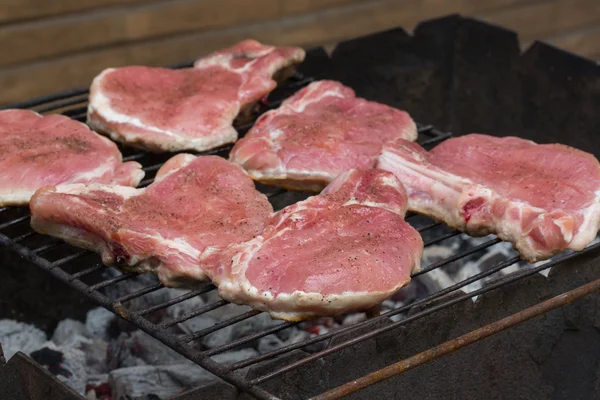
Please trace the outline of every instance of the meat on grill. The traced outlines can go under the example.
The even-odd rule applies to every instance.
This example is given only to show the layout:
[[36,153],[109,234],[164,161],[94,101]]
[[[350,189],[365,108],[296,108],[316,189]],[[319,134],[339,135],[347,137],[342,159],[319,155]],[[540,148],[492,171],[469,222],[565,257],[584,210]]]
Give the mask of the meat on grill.
[[378,167],[393,172],[408,190],[410,210],[436,218],[455,228],[473,235],[497,234],[501,239],[512,242],[523,258],[531,262],[542,260],[567,249],[581,250],[594,239],[600,227],[600,164],[591,154],[560,144],[540,144],[514,137],[501,138],[478,134],[473,134],[447,140],[428,152],[417,145],[409,142],[385,149],[379,160]]
[[86,125],[60,115],[43,116],[33,111],[12,109],[0,111],[0,206],[27,204],[36,190],[47,185],[96,182],[129,186],[137,186],[144,175],[140,164],[133,162],[123,163],[121,154],[114,143],[90,130]]
[[275,88],[277,83],[274,78],[287,78],[291,67],[304,59],[305,53],[301,48],[267,46],[252,40],[245,40],[228,49],[216,52],[196,61],[194,67],[177,70],[139,66],[107,69],[94,79],[90,92],[87,123],[99,132],[109,135],[114,140],[152,151],[203,151],[237,141],[238,134],[231,124],[239,113],[248,111],[256,102]]
[[31,200],[32,226],[36,231],[63,239],[72,244],[101,253],[103,264],[116,266],[128,271],[157,272],[162,283],[168,286],[181,286],[193,281],[202,281],[207,277],[198,265],[203,253],[250,239],[261,232],[272,213],[272,208],[265,196],[256,190],[252,181],[240,167],[216,156],[196,157],[185,153],[172,158],[158,171],[155,183],[144,189],[94,184],[90,185],[69,185],[43,188]]
[[303,320],[314,316],[331,315],[353,310],[367,310],[379,304],[409,282],[411,271],[419,267],[423,246],[420,235],[404,219],[407,198],[404,188],[392,174],[381,170],[351,170],[339,176],[321,194],[287,207],[274,215],[263,234],[245,243],[232,246],[226,251],[214,254],[205,260],[207,273],[217,283],[220,296],[227,300],[269,312],[273,318],[289,320]]
[[243,166],[252,178],[263,183],[292,189],[318,192],[339,174],[349,169],[373,167],[384,144],[403,139],[413,141],[417,138],[416,125],[406,112],[381,104],[356,97],[352,89],[334,81],[316,81],[285,101],[280,108],[268,112],[261,116],[246,136],[235,144],[229,159]]

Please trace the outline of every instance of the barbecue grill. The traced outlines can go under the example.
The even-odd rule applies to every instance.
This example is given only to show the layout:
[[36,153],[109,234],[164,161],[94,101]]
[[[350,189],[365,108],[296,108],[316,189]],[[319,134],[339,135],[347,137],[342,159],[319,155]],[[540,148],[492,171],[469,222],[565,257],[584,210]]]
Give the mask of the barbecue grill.
[[[169,307],[215,290],[214,286],[208,283],[168,301],[140,310],[132,310],[127,306],[131,301],[161,289],[161,284],[155,284],[113,299],[105,292],[109,286],[135,278],[136,274],[115,272],[110,279],[102,279],[105,268],[95,254],[70,246],[59,240],[33,232],[29,226],[30,217],[28,208],[0,208],[0,243],[34,264],[194,362],[242,391],[260,399],[280,399],[267,385],[269,381],[328,356],[334,355],[368,340],[388,333],[410,324],[418,324],[420,320],[480,295],[501,288],[555,267],[560,267],[568,260],[576,260],[584,254],[597,254],[600,243],[592,244],[581,252],[565,252],[546,262],[522,268],[469,293],[460,291],[468,285],[501,272],[521,262],[517,254],[483,271],[409,304],[398,307],[378,316],[255,356],[227,365],[214,361],[213,356],[250,344],[259,339],[295,326],[297,322],[282,322],[257,333],[237,339],[218,347],[203,350],[194,344],[203,337],[245,320],[255,318],[260,311],[241,311],[238,315],[199,331],[180,334],[173,329],[177,324],[225,306],[228,302],[219,300],[175,318],[155,323],[151,315]],[[314,399],[330,399],[339,398],[416,367],[600,289],[600,280],[592,281],[502,319],[423,351],[409,358],[393,362],[387,367],[335,388],[328,388]],[[84,122],[88,90],[84,88],[68,91],[12,105],[9,108],[27,108],[43,113],[58,112]],[[311,61],[323,57],[322,49],[308,51],[306,64],[310,67],[303,68],[269,95],[267,103],[259,105],[259,114],[277,106],[293,93],[319,77],[313,70]],[[426,248],[440,243],[462,234],[439,223],[408,213],[407,220],[422,234]],[[499,244],[500,240],[494,237],[424,267],[412,277],[423,275],[478,254]],[[149,186],[157,169],[172,155],[155,155],[124,147],[120,147],[125,161],[139,161],[143,166],[147,176],[140,186]],[[451,136],[429,125],[418,124],[419,143],[430,148]],[[256,376],[246,377],[240,370],[279,358],[287,360],[284,364]],[[281,207],[286,190],[259,185],[259,189],[274,203]],[[289,354],[301,354],[293,351],[322,342],[330,343],[324,349],[294,357],[284,358]],[[231,145],[200,154],[214,154],[227,157]],[[251,123],[235,127],[242,135],[251,127]],[[173,66],[178,69],[192,64]]]

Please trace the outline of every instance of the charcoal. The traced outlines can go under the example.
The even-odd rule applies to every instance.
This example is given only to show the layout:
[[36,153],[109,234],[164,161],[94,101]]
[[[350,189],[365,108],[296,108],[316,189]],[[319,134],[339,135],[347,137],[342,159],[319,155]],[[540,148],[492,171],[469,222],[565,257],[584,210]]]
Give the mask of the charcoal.
[[31,353],[32,358],[42,365],[43,365],[60,380],[80,394],[85,394],[85,390],[87,378],[87,373],[85,369],[86,359],[86,354],[82,349],[75,346],[68,345],[64,346],[58,346],[51,342],[47,342],[40,350]]
[[28,354],[36,350],[40,349],[47,340],[46,335],[44,332],[34,326],[12,320],[4,319],[0,321],[0,339],[6,360],[8,360],[18,351]]

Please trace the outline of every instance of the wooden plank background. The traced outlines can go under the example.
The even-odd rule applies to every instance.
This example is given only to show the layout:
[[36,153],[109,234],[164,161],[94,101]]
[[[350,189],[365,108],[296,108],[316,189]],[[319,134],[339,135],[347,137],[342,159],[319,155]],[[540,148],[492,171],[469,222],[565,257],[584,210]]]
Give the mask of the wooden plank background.
[[245,38],[254,38],[268,43],[306,46],[327,45],[346,39],[398,26],[411,29],[422,20],[457,12],[482,19],[518,31],[524,45],[539,39],[591,58],[600,58],[600,0],[288,0],[1,0],[0,5],[0,105],[87,84],[105,67],[133,64],[162,65],[187,61]]

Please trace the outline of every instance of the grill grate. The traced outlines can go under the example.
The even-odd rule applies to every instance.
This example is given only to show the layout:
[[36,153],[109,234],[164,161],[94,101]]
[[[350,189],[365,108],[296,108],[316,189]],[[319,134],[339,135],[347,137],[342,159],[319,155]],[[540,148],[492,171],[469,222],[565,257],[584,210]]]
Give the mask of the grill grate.
[[[118,315],[194,362],[242,390],[262,399],[274,399],[278,398],[260,387],[262,383],[300,366],[331,354],[465,300],[542,271],[580,254],[571,252],[563,254],[542,265],[522,269],[478,290],[455,297],[382,327],[378,322],[389,317],[396,316],[418,306],[426,305],[466,286],[504,270],[520,261],[518,255],[432,294],[368,320],[347,326],[228,365],[220,364],[210,357],[246,345],[263,337],[296,326],[299,322],[283,322],[259,332],[232,341],[219,347],[203,350],[194,345],[197,340],[209,334],[244,320],[256,317],[261,312],[253,311],[242,312],[231,318],[199,331],[178,335],[168,329],[192,318],[219,309],[229,303],[222,300],[207,304],[191,312],[156,324],[146,317],[156,312],[215,290],[215,286],[209,283],[166,302],[135,311],[129,309],[126,303],[164,288],[161,284],[153,284],[117,298],[107,296],[105,289],[114,284],[135,278],[136,274],[115,271],[112,278],[103,280],[97,276],[106,269],[95,254],[70,246],[59,240],[35,233],[29,227],[29,212],[27,208],[0,207],[0,244],[9,248]],[[85,118],[88,89],[77,89],[13,105],[20,108],[29,108],[42,113],[59,112],[82,122]],[[250,381],[236,371],[296,350],[343,335],[350,338]],[[461,234],[433,221],[423,222],[423,218],[410,213],[406,219],[423,234],[426,247],[437,244]],[[163,155],[149,154],[121,147],[125,160],[136,160],[143,165],[147,175],[141,186],[150,184],[156,171],[173,154]],[[459,252],[443,260],[435,262],[414,273],[413,277],[423,275],[499,244],[501,240],[494,238]],[[276,107],[290,94],[309,83],[313,80],[298,74],[269,95],[270,103],[262,108],[260,112]],[[451,136],[430,126],[419,125],[419,143],[425,146],[434,145]],[[270,199],[275,199],[287,192],[281,189],[260,187]],[[201,154],[227,155],[231,145]],[[236,127],[242,135],[252,124]],[[584,252],[599,248],[599,243],[588,247]]]

